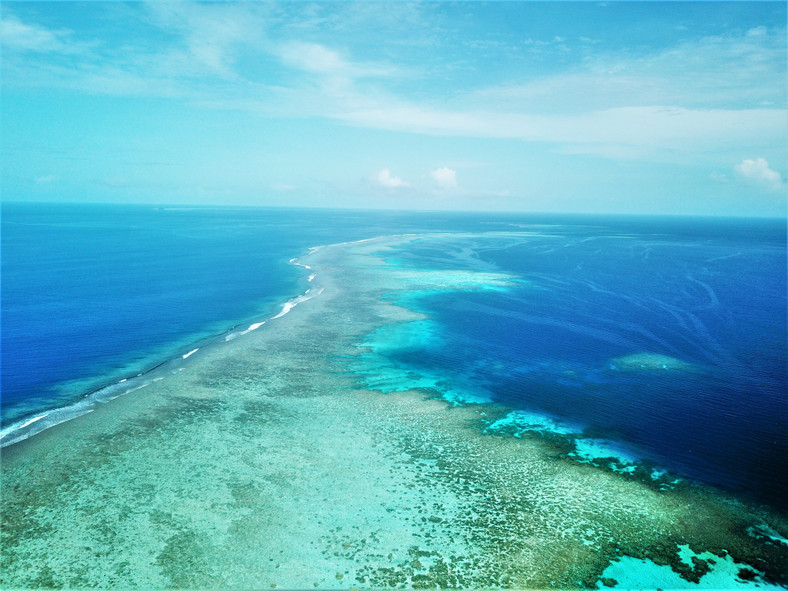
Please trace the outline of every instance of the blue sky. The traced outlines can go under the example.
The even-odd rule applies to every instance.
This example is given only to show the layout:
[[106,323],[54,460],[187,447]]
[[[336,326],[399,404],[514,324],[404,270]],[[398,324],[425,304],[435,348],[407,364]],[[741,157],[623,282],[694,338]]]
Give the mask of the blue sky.
[[788,167],[788,117],[786,111],[786,4],[767,2],[362,2],[196,3],[178,2],[2,2],[2,200],[118,202],[529,211],[784,216]]

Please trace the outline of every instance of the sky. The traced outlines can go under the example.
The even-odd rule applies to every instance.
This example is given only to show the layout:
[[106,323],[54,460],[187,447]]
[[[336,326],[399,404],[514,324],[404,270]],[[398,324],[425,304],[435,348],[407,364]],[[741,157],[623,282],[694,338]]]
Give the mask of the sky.
[[786,2],[217,2],[4,2],[0,5],[2,200],[16,201],[200,204],[543,212],[785,216],[788,187],[788,115],[786,107]]

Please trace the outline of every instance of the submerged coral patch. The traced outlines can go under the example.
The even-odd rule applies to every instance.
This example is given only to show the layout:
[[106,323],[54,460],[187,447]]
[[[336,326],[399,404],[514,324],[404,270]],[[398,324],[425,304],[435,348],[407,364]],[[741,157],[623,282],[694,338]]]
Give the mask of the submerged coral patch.
[[682,545],[678,551],[679,558],[689,569],[702,571],[696,574],[697,580],[689,580],[674,570],[668,565],[660,565],[648,559],[640,559],[629,556],[622,556],[604,570],[596,587],[600,589],[608,588],[621,589],[704,589],[712,590],[729,589],[750,589],[777,590],[785,587],[764,581],[764,573],[744,564],[737,563],[729,554],[720,556],[707,551],[697,554],[690,549],[689,545]]

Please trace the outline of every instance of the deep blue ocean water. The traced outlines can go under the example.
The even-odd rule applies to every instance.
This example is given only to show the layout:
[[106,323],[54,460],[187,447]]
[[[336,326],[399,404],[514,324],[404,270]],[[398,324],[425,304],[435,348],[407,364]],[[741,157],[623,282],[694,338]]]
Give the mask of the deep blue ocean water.
[[[402,246],[389,257],[393,264],[435,269],[456,268],[514,273],[524,281],[511,289],[479,292],[435,292],[407,302],[429,313],[429,339],[408,339],[385,350],[388,363],[408,375],[437,375],[516,408],[539,412],[582,425],[590,436],[621,441],[655,463],[684,475],[720,485],[785,508],[788,488],[788,361],[786,357],[786,237],[784,221],[481,214],[403,213],[282,209],[3,204],[2,211],[2,421],[5,426],[79,399],[87,392],[144,371],[238,325],[268,317],[289,298],[303,291],[307,270],[287,263],[312,246],[407,232],[526,232],[526,237],[445,238]],[[643,353],[676,360],[676,366],[637,368],[618,360]]]

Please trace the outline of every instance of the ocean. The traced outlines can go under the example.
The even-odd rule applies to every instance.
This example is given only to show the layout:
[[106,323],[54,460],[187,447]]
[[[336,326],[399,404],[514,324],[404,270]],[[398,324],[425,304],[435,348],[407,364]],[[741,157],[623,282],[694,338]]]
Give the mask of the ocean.
[[2,423],[4,427],[56,406],[72,402],[93,391],[148,370],[166,360],[191,351],[195,344],[218,337],[237,326],[266,316],[299,290],[297,284],[305,278],[305,269],[289,264],[290,258],[303,253],[312,245],[367,238],[400,225],[399,214],[372,215],[355,212],[300,210],[85,205],[9,204],[2,206]]
[[308,286],[309,269],[292,263],[314,246],[395,234],[442,234],[441,241],[419,240],[398,246],[384,255],[387,265],[402,269],[490,271],[517,276],[516,286],[507,289],[416,292],[397,302],[424,313],[427,319],[381,329],[367,339],[375,344],[349,366],[359,383],[387,392],[419,386],[441,398],[499,403],[513,409],[511,430],[536,414],[553,427],[582,433],[592,459],[618,457],[623,470],[630,458],[785,509],[788,480],[788,368],[786,356],[786,244],[784,220],[420,213],[280,209],[26,204],[11,204],[2,207],[2,434],[11,442],[19,428],[58,408],[84,404],[110,389],[111,397],[126,391],[118,386],[165,363],[177,363],[199,348],[221,345],[227,337],[276,315]]
[[[689,219],[583,219],[548,225],[522,223],[523,236],[504,234],[406,246],[386,259],[404,267],[501,271],[518,276],[523,283],[513,289],[485,291],[426,291],[401,303],[425,313],[429,319],[388,329],[379,347],[392,383],[379,386],[383,390],[405,389],[415,374],[447,399],[492,401],[548,417],[555,431],[583,432],[592,460],[613,457],[626,469],[640,461],[786,509],[788,505],[788,361],[786,357],[786,268],[785,229],[782,221]],[[380,380],[380,358],[358,368]],[[494,226],[507,231],[520,224],[511,221]]]

